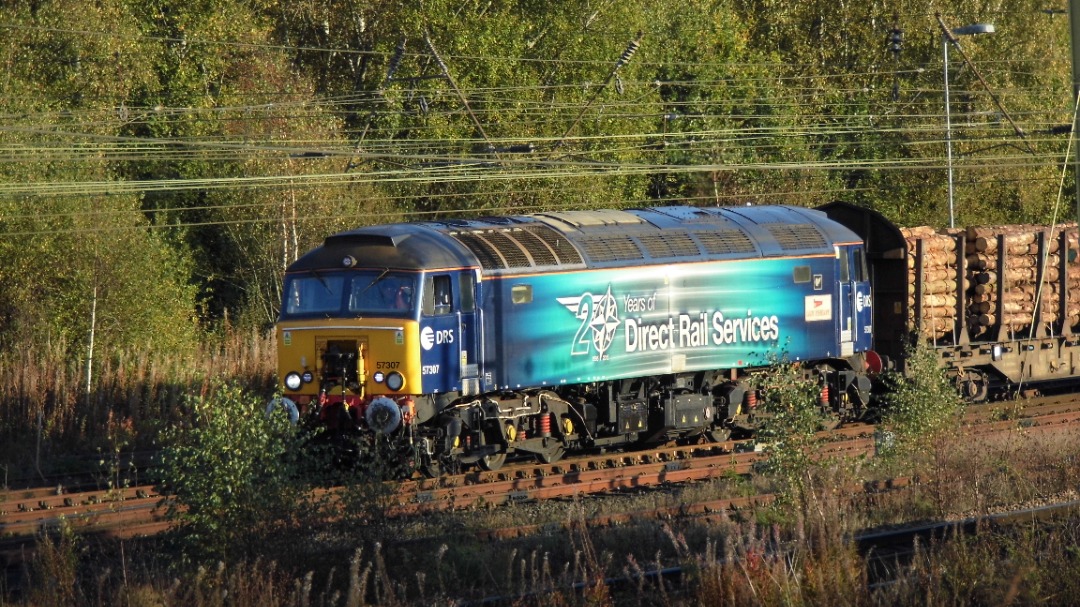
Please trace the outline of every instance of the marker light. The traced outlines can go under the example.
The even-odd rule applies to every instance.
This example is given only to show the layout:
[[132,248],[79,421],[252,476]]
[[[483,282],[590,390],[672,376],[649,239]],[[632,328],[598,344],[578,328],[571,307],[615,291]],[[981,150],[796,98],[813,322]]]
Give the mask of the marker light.
[[373,380],[377,383],[383,383],[383,382],[385,378],[385,374],[381,371],[377,371],[373,376]]

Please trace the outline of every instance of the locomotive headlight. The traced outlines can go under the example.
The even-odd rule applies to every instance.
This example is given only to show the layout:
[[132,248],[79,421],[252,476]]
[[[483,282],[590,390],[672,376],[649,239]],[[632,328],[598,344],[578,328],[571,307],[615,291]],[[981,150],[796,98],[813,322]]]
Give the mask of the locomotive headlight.
[[388,374],[385,380],[385,385],[391,390],[396,391],[401,390],[405,383],[404,377],[398,372],[395,371]]
[[284,379],[284,384],[287,389],[294,391],[300,389],[303,381],[301,375],[296,372],[289,372]]

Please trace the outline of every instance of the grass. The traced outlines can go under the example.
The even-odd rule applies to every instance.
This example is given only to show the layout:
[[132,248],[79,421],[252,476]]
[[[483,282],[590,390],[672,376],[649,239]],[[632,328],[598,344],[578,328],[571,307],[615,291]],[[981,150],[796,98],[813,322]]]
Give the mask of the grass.
[[273,335],[254,332],[226,331],[222,336],[208,340],[185,355],[160,355],[146,351],[117,351],[96,361],[88,392],[86,363],[61,342],[30,345],[0,357],[0,487],[16,479],[91,469],[104,457],[151,447],[161,428],[182,418],[186,396],[207,393],[219,378],[229,377],[255,391],[271,394],[275,380]]
[[[609,528],[591,528],[586,522],[600,515],[647,510],[791,487],[790,479],[729,477],[652,492],[619,494],[391,519],[379,516],[386,496],[357,484],[348,511],[327,526],[267,525],[274,533],[247,543],[223,561],[186,557],[179,537],[111,542],[83,537],[62,528],[40,536],[36,555],[11,586],[0,587],[0,605],[40,606],[63,605],[449,605],[472,601],[514,605],[955,605],[1063,603],[1080,591],[1080,514],[1019,529],[983,529],[974,537],[944,537],[919,547],[916,559],[894,563],[888,584],[876,584],[866,560],[847,539],[859,531],[921,520],[957,520],[1018,505],[1033,506],[1074,497],[1080,482],[1080,446],[1068,435],[1036,435],[1017,432],[974,441],[949,432],[891,459],[828,460],[800,470],[799,494],[774,508],[734,516],[710,525],[694,519],[644,520]],[[256,393],[269,390],[273,349],[268,336],[231,333],[189,357],[160,361],[145,353],[117,354],[95,371],[95,389],[87,395],[79,365],[61,363],[63,351],[42,349],[0,361],[3,455],[10,471],[56,469],[79,464],[57,456],[76,448],[110,456],[149,444],[165,422],[185,419],[185,396],[209,392],[221,377],[240,377]],[[920,475],[922,481],[908,491],[876,496],[852,495],[841,489],[868,479]],[[547,532],[507,541],[477,541],[474,530],[535,524],[546,525]]]
[[[98,544],[64,533],[41,539],[42,552],[25,574],[30,592],[8,599],[18,605],[438,605],[498,598],[508,605],[957,605],[1058,603],[1080,591],[1080,513],[1020,528],[980,530],[976,537],[946,537],[918,547],[917,558],[895,564],[887,584],[873,585],[866,560],[847,539],[859,530],[921,519],[950,520],[1021,504],[1034,505],[1077,489],[1079,447],[1067,437],[1018,434],[992,441],[950,440],[906,462],[890,462],[891,472],[934,469],[921,485],[878,502],[838,489],[878,473],[875,461],[827,461],[811,470],[804,499],[768,516],[733,518],[709,526],[694,520],[640,521],[615,528],[593,529],[585,525],[592,516],[746,493],[745,479],[720,479],[663,492],[514,505],[506,507],[379,521],[378,526],[366,526],[353,517],[319,530],[293,530],[293,536],[269,538],[264,547],[232,562],[178,564],[168,542]],[[556,522],[546,534],[500,542],[476,542],[469,530]],[[674,567],[681,575],[661,578],[654,573]]]

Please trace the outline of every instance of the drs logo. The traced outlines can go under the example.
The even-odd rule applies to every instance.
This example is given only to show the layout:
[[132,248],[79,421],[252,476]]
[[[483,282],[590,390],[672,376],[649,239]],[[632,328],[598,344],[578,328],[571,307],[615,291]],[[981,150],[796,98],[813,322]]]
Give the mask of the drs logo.
[[431,350],[435,345],[450,344],[454,343],[454,332],[450,329],[436,331],[429,327],[425,327],[421,332],[421,344],[424,350]]

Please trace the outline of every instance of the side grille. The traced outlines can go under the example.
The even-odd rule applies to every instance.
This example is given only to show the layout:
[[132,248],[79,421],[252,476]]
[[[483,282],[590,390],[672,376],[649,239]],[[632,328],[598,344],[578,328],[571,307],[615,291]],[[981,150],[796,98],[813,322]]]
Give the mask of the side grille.
[[533,226],[462,232],[453,232],[449,234],[470,249],[476,256],[482,267],[488,270],[508,270],[540,267],[563,266],[577,266],[583,263],[581,256],[576,249],[566,238],[547,226]]
[[482,233],[483,239],[490,243],[502,256],[505,260],[507,268],[524,268],[533,266],[532,261],[518,242],[510,237],[512,233],[501,231],[486,231]]
[[534,265],[541,266],[551,266],[558,265],[559,261],[552,250],[531,230],[518,230],[513,233],[514,238],[519,246],[523,247],[533,259]]
[[551,250],[558,260],[558,263],[565,266],[570,265],[578,265],[583,263],[582,257],[578,251],[567,239],[564,235],[547,226],[538,224],[525,227],[524,230],[534,236]]

